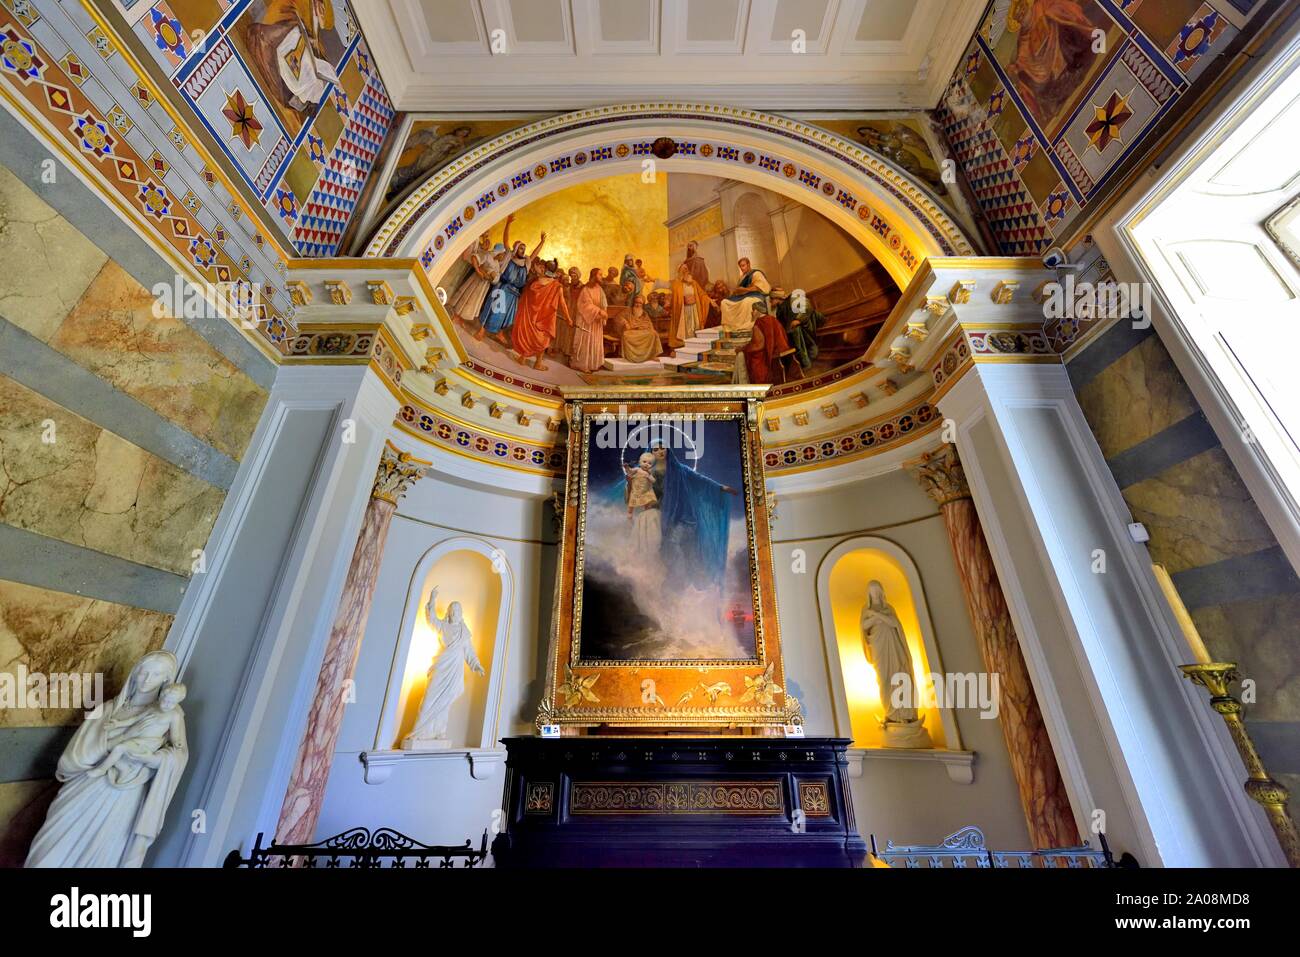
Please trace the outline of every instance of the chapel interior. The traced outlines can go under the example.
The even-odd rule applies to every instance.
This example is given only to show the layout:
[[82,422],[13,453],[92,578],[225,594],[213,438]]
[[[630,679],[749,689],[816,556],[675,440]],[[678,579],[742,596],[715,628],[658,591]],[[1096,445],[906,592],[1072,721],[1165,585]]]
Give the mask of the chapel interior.
[[1297,867],[1300,854],[1300,398],[1288,352],[1300,318],[1300,1],[1256,0],[0,0],[0,867],[264,867],[267,846],[308,847],[359,827],[495,867],[691,865]]

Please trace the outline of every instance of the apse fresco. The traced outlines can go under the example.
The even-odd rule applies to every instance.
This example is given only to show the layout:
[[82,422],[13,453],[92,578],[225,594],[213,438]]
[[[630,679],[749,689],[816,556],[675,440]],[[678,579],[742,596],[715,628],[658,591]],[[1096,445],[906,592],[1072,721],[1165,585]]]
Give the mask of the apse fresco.
[[628,428],[624,420],[592,423],[587,437],[586,516],[582,563],[580,659],[630,661],[750,660],[756,657],[751,551],[746,528],[741,419],[683,418],[671,423],[648,422]]
[[820,214],[787,197],[747,183],[698,174],[660,173],[649,182],[636,173],[578,184],[535,201],[486,231],[438,281],[457,332],[474,364],[507,377],[555,385],[606,384],[792,384],[814,378],[859,358],[900,295],[888,273],[857,241]]

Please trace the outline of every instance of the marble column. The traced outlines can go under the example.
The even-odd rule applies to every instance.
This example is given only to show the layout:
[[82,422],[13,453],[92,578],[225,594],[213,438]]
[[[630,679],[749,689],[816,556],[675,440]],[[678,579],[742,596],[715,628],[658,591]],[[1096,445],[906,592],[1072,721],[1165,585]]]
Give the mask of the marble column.
[[946,446],[911,463],[914,474],[939,507],[949,537],[968,609],[987,673],[999,675],[999,720],[1019,791],[1031,839],[1037,848],[1078,845],[1078,830],[998,577],[954,446]]
[[391,444],[384,449],[322,661],[306,725],[280,813],[276,835],[280,843],[305,844],[313,838],[348,697],[346,689],[354,669],[376,585],[386,537],[398,501],[408,488],[426,472],[423,464],[414,462],[409,454],[398,452]]

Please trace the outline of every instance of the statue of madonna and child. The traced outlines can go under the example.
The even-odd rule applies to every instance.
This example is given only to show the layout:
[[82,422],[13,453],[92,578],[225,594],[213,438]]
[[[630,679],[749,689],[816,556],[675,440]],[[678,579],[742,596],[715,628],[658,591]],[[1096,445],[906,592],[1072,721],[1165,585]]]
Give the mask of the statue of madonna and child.
[[56,776],[61,785],[29,850],[25,867],[126,868],[142,866],[147,851],[157,837],[188,760],[184,715],[179,705],[185,696],[185,686],[176,682],[178,663],[172,652],[159,650],[146,654],[132,668],[120,693],[91,713],[73,735],[57,765]]

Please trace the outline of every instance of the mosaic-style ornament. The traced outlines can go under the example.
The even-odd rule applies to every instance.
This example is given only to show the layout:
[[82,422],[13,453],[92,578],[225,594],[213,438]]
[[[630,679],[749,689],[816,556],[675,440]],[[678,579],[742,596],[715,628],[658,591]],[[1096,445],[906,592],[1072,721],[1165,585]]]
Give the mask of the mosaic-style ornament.
[[82,150],[101,160],[105,157],[113,155],[117,141],[109,131],[107,124],[95,118],[92,113],[87,113],[77,118],[71,130],[77,137]]
[[293,222],[298,218],[298,209],[296,197],[290,190],[282,187],[276,187],[272,208],[284,221]]
[[186,46],[186,35],[178,19],[162,4],[157,4],[149,11],[150,27],[155,46],[178,65],[185,60],[189,52]]
[[1226,23],[1221,14],[1206,5],[1202,5],[1190,21],[1184,25],[1166,50],[1166,54],[1183,73],[1188,73],[1199,59],[1207,52],[1225,29]]
[[254,107],[245,97],[241,90],[236,89],[226,97],[226,105],[221,114],[231,123],[231,137],[241,141],[246,149],[250,150],[259,142],[264,126],[256,117]]
[[171,200],[165,188],[156,182],[150,181],[141,187],[139,194],[140,201],[147,212],[160,220],[169,214],[171,209]]
[[1094,106],[1094,119],[1084,130],[1091,145],[1100,153],[1113,142],[1119,139],[1123,126],[1134,114],[1125,97],[1115,89],[1102,106]]
[[15,74],[25,84],[41,79],[41,73],[45,66],[45,62],[37,53],[35,46],[12,30],[2,33],[3,40],[0,44],[0,65],[5,71]]
[[199,267],[204,268],[211,266],[217,257],[217,251],[212,242],[206,236],[196,236],[191,241],[189,250],[194,261]]

